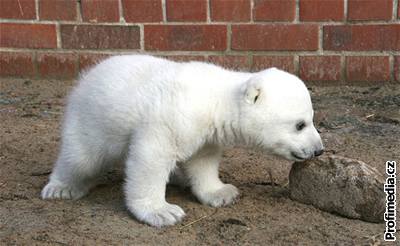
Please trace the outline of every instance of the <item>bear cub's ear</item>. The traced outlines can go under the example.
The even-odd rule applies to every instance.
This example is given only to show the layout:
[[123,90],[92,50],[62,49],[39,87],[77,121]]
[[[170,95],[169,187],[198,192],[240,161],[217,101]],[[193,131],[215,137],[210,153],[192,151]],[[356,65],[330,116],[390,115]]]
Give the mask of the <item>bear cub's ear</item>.
[[246,86],[245,93],[245,101],[250,104],[255,104],[258,100],[260,96],[261,92],[261,86],[256,82],[249,81]]

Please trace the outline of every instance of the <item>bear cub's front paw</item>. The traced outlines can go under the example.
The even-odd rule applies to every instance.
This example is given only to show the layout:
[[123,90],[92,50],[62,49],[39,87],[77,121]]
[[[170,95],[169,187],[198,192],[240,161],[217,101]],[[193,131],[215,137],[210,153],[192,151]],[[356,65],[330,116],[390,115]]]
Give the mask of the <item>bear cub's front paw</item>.
[[234,203],[238,197],[239,193],[238,189],[234,186],[230,184],[224,184],[222,187],[214,191],[209,192],[205,192],[205,193],[198,196],[199,199],[201,203],[209,205],[213,207],[220,207],[229,205]]
[[134,214],[137,219],[152,226],[160,228],[160,227],[173,225],[181,221],[185,215],[185,212],[179,206],[165,202],[164,202],[162,206],[155,208],[151,206],[145,206],[138,205],[130,206],[128,205],[129,210]]

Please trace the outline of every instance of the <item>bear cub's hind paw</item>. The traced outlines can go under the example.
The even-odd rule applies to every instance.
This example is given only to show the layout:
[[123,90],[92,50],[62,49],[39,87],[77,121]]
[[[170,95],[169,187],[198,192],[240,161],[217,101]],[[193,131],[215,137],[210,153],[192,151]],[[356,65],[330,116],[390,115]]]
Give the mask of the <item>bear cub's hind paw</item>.
[[71,187],[72,186],[64,185],[59,183],[53,182],[49,182],[43,189],[41,193],[42,200],[43,199],[78,199],[86,195],[88,191],[87,190],[83,190]]

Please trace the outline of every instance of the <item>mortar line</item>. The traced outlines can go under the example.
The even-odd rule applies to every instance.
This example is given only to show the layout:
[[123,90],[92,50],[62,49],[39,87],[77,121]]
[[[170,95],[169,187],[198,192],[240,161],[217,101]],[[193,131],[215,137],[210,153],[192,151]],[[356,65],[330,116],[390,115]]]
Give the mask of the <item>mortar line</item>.
[[294,68],[295,74],[299,76],[300,74],[300,64],[299,59],[300,61],[299,57],[301,56],[297,55],[294,55],[293,58],[294,64]]
[[249,71],[252,71],[254,57],[253,53],[249,52],[247,56],[248,58],[248,63]]
[[[232,55],[245,56],[252,52],[250,51],[240,51],[232,50],[228,52],[224,50],[218,51],[181,51],[177,50],[171,51],[163,51],[149,50],[145,52],[150,54],[173,55]],[[66,53],[89,53],[98,54],[107,53],[111,54],[116,53],[132,53],[142,51],[139,49],[73,49],[62,49],[48,48],[44,48],[39,50],[41,51],[59,53],[61,52]],[[353,56],[389,56],[391,55],[396,56],[400,56],[400,51],[333,51],[325,51],[324,54],[326,56],[336,56],[340,55]],[[317,51],[257,51],[255,55],[266,56],[291,56],[295,55],[304,56],[317,56],[319,55]],[[15,52],[31,52],[38,51],[37,49],[27,48],[1,47],[0,51]]]
[[37,52],[33,52],[32,55],[33,62],[34,68],[34,73],[33,77],[35,78],[39,78],[39,74],[38,63],[37,61],[38,57]]
[[163,0],[161,1],[162,5],[162,9],[163,21],[161,22],[166,23],[167,23],[167,15],[166,4],[166,0]]
[[57,49],[62,49],[61,31],[60,23],[56,23],[56,35]]
[[348,22],[348,0],[344,0],[344,17],[343,24],[347,24]]
[[324,26],[320,25],[318,27],[318,54],[322,55],[324,54],[323,43],[323,27]]
[[78,1],[77,2],[77,6],[76,4],[77,11],[77,15],[78,23],[83,21],[82,12],[82,4],[80,0]]
[[299,23],[300,23],[299,11],[300,7],[299,8],[300,3],[299,5],[299,0],[296,0],[295,3],[295,18],[293,22],[294,23],[298,24]]
[[250,23],[254,23],[254,15],[253,11],[254,7],[254,0],[250,0]]
[[40,19],[40,15],[39,11],[40,13],[39,0],[35,0],[35,10],[36,14],[35,12],[36,16],[36,21],[39,21]]
[[391,81],[395,82],[395,76],[394,72],[395,74],[394,63],[394,56],[390,55],[392,56],[389,56],[389,65],[390,77],[390,81]]
[[143,51],[145,50],[144,43],[145,42],[144,37],[144,24],[139,24],[139,28],[140,42],[140,49],[138,50]]
[[126,23],[124,16],[124,13],[122,4],[122,0],[118,0],[118,7],[120,16],[119,21],[121,23]]
[[393,13],[392,20],[395,21],[396,21],[399,16],[397,15],[398,11],[397,11],[399,4],[399,0],[394,0],[393,5]]
[[206,16],[207,20],[206,18],[206,23],[209,23],[207,24],[211,23],[211,9],[210,0],[206,0]]
[[341,55],[340,60],[340,67],[341,69],[340,74],[341,82],[345,82],[347,78],[346,73],[346,62],[345,57],[342,53]]
[[231,50],[231,40],[232,28],[230,23],[228,26],[227,24],[227,51],[230,52]]
[[[99,22],[95,23],[85,22],[82,21],[81,11],[78,11],[78,17],[80,20],[71,21],[69,20],[59,20],[55,21],[51,20],[39,20],[41,21],[33,20],[11,19],[0,19],[0,23],[6,23],[29,24],[54,24],[57,22],[61,24],[85,25],[98,26],[122,26],[122,23],[118,22]],[[185,22],[173,21],[164,23],[162,22],[126,22],[125,26],[136,26],[140,24],[151,25],[211,25],[224,25],[231,24],[233,23],[228,21],[196,22]],[[319,25],[331,25],[336,26],[343,25],[347,24],[341,21],[306,21],[297,23],[290,21],[257,21],[256,24],[261,24],[259,25],[268,24],[287,25],[302,24],[306,25],[310,24]],[[399,20],[391,20],[387,21],[379,20],[367,20],[365,21],[347,21],[347,23],[354,26],[367,25],[376,25],[395,24],[399,24],[400,22]],[[233,24],[241,25],[245,25],[254,24],[256,23],[250,22],[238,22]]]

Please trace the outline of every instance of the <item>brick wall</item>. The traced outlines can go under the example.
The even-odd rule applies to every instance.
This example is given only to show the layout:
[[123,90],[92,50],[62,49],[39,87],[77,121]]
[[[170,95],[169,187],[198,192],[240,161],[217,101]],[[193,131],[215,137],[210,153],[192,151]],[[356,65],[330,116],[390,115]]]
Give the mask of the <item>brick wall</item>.
[[177,60],[200,60],[212,62],[230,68],[253,71],[275,66],[297,74],[310,83],[323,85],[338,84],[358,84],[392,82],[400,82],[400,8],[398,0],[0,0],[0,76],[8,76],[38,78],[75,78],[80,70],[109,55],[135,52],[154,54]]

